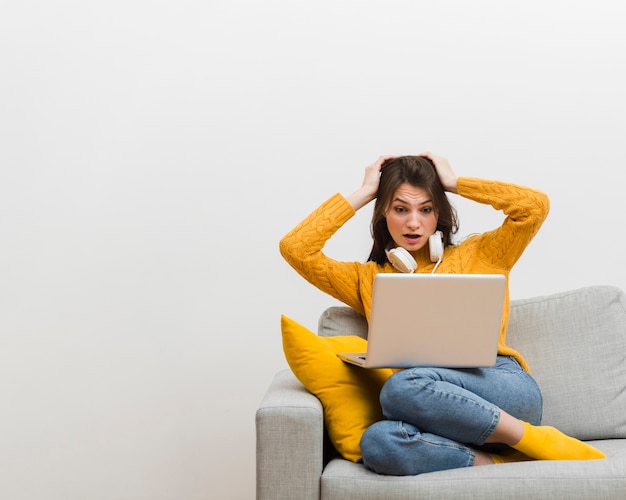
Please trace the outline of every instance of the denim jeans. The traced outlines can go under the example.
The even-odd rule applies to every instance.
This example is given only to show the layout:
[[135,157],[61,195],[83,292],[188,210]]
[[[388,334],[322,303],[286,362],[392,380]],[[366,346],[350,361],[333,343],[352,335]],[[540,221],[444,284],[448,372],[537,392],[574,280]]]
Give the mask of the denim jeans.
[[366,430],[360,442],[364,465],[377,473],[391,475],[413,475],[428,472],[470,466],[474,463],[476,448],[496,453],[508,448],[503,445],[485,445],[485,441],[494,431],[499,421],[501,409],[519,419],[538,425],[541,421],[543,401],[539,387],[531,376],[512,357],[498,356],[495,367],[473,369],[411,368],[396,373],[387,380],[381,391],[380,400],[385,420],[375,423]]

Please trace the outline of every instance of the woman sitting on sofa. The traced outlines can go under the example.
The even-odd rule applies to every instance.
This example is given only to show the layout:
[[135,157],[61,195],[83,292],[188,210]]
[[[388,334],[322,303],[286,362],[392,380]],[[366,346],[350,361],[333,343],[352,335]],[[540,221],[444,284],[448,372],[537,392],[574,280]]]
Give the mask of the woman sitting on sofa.
[[[367,167],[361,187],[347,197],[335,194],[282,239],[280,245],[282,255],[306,280],[369,318],[373,282],[375,274],[392,272],[449,273],[498,273],[507,276],[548,215],[549,203],[546,195],[533,189],[502,182],[456,176],[445,158],[425,153],[418,156],[383,156]],[[411,475],[438,470],[530,459],[596,459],[605,457],[600,451],[551,427],[541,426],[542,396],[522,355],[506,344],[506,330],[509,312],[509,295],[507,286],[496,366],[488,368],[456,369],[415,367],[399,371],[389,378],[381,391],[380,400],[385,420],[373,424],[362,436],[361,447],[364,465],[380,474]],[[371,226],[373,245],[368,262],[338,262],[321,252],[327,240],[360,209],[376,198]],[[483,234],[470,237],[457,245],[451,241],[458,228],[456,214],[445,192],[453,193],[502,211],[506,217],[501,226]],[[406,262],[389,263],[391,247],[399,247],[408,251],[417,269],[406,269]],[[429,238],[437,233],[442,242],[443,256],[436,262],[430,261]],[[415,304],[415,320],[419,322],[419,304]]]

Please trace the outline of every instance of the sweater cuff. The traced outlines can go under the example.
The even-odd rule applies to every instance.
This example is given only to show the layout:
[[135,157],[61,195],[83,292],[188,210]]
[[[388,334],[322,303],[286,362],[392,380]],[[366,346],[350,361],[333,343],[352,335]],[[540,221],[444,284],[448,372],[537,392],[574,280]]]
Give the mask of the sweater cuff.
[[481,179],[476,178],[464,177],[458,177],[457,182],[457,190],[459,195],[464,195],[473,192],[481,188],[480,187],[485,181]]
[[326,201],[323,206],[324,210],[328,215],[331,220],[335,220],[346,221],[355,215],[355,210],[343,195],[338,192]]

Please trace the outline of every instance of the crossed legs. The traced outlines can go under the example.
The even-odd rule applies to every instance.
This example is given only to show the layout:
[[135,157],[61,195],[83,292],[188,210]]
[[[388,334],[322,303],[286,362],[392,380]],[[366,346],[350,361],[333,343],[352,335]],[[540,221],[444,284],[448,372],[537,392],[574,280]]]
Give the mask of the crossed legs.
[[457,370],[432,368],[413,368],[396,373],[388,380],[381,392],[381,405],[387,420],[375,423],[364,434],[361,441],[364,465],[380,474],[405,475],[505,461],[499,451],[514,449],[532,458],[547,459],[603,458],[602,454],[592,447],[561,433],[553,428],[539,426],[542,410],[541,393],[536,383],[511,357],[499,357],[493,368]]

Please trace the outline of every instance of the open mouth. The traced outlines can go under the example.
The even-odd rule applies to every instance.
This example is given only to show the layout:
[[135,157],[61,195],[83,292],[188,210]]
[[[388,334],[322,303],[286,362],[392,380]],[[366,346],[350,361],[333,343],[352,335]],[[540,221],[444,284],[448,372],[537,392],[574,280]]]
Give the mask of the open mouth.
[[422,235],[416,234],[404,234],[403,237],[408,241],[412,242],[416,242],[420,240],[421,236]]

